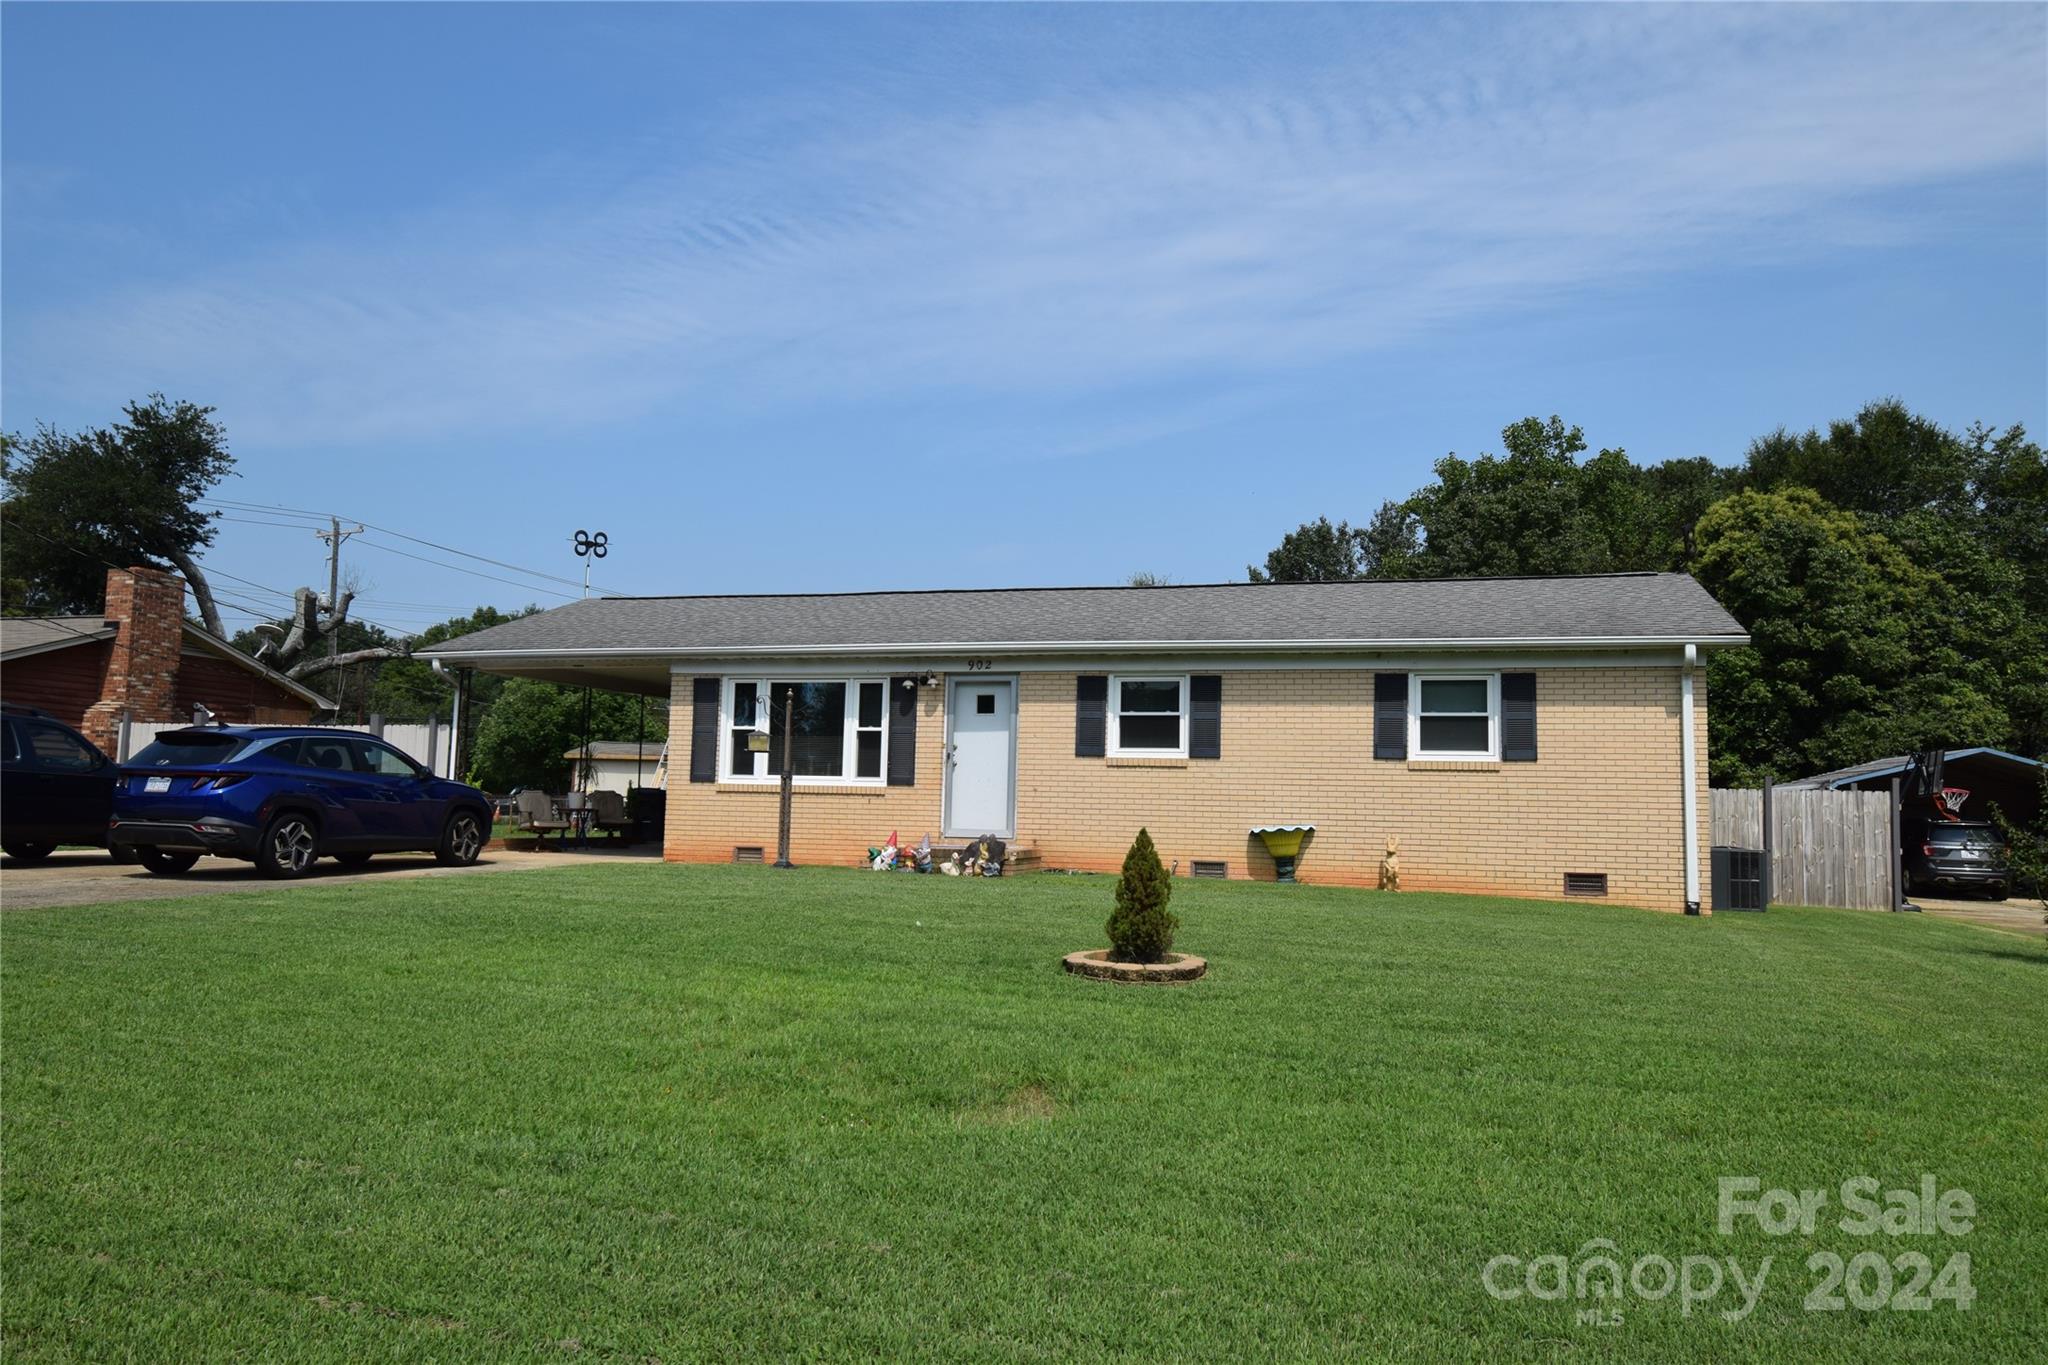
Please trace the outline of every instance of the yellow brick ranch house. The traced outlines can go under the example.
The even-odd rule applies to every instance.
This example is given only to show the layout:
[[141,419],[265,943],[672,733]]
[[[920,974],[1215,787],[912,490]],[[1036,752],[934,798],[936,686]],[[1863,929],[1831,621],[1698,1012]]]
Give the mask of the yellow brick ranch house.
[[906,841],[1002,835],[1051,868],[1115,871],[1140,825],[1179,873],[1271,879],[1276,868],[1253,828],[1279,824],[1313,825],[1299,861],[1301,880],[1375,885],[1390,839],[1398,843],[1402,887],[1549,896],[1594,895],[1665,911],[1698,908],[1707,828],[1705,651],[1746,643],[1745,631],[1689,575],[1645,573],[1570,577],[589,599],[452,640],[425,653],[448,665],[666,697],[671,708],[664,856],[685,862],[748,859],[775,848],[785,715],[791,715],[794,861],[852,865],[893,829]]

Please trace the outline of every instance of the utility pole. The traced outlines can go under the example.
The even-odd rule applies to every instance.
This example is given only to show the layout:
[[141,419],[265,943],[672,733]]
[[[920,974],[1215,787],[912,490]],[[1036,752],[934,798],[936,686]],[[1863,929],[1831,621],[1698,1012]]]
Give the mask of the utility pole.
[[[327,601],[327,609],[331,619],[339,609],[339,557],[342,544],[351,536],[363,533],[367,528],[360,524],[344,531],[338,518],[330,516],[330,532],[315,531],[316,536],[329,545],[330,588]],[[330,632],[330,660],[338,655],[338,628]]]

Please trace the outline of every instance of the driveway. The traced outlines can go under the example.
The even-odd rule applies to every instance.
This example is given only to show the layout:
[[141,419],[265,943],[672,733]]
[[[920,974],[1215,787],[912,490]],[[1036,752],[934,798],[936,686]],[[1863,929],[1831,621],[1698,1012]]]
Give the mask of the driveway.
[[2044,927],[2043,903],[2039,900],[2016,898],[2001,902],[1978,899],[1955,899],[1916,895],[1910,898],[1924,913],[2039,938],[2048,935],[2048,927]]
[[381,854],[363,869],[346,869],[324,858],[304,881],[278,881],[261,876],[250,863],[205,857],[188,873],[170,876],[155,875],[134,864],[114,864],[104,851],[59,852],[40,865],[24,865],[0,860],[0,910],[8,911],[131,900],[175,898],[224,892],[253,891],[382,882],[421,877],[472,876],[588,865],[595,861],[659,859],[658,848],[577,852],[510,852],[492,848],[470,867],[443,867],[429,854]]

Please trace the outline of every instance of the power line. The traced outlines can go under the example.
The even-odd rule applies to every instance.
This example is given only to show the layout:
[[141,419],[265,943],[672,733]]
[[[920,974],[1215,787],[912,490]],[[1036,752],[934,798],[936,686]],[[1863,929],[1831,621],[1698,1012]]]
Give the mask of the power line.
[[578,595],[533,584],[525,584],[416,554],[363,538],[360,543],[365,546],[410,559],[512,586],[530,593],[542,593],[572,600]]
[[306,529],[314,529],[311,523],[287,522],[228,515],[216,512],[215,518],[220,521],[297,530]]
[[[227,578],[296,601],[295,595],[223,572],[208,571],[209,595],[216,604],[227,602],[270,622],[293,619],[291,611],[275,611],[267,607],[258,608],[236,597],[211,587],[211,579],[216,576]],[[124,568],[77,546],[66,544],[34,528],[16,525],[15,531],[25,531],[53,546],[110,569],[126,573]],[[358,624],[373,626],[395,637],[406,638],[416,636],[419,632],[405,630],[363,617],[357,617]]]
[[[532,569],[363,521],[368,529],[416,544],[518,573],[580,589],[582,585],[577,580]],[[213,497],[210,501],[222,507],[247,512],[294,515],[325,520],[334,514],[276,505],[266,505]],[[600,587],[600,591],[612,593],[611,589]],[[459,571],[459,566],[442,565]],[[364,521],[358,517],[351,520]]]

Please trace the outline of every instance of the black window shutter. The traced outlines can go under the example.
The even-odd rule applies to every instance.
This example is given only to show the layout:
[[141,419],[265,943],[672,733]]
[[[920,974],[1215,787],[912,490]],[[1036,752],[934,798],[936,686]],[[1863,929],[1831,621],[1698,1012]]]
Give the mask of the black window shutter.
[[1501,755],[1504,762],[1535,762],[1537,757],[1536,675],[1531,672],[1501,674],[1502,724]]
[[1079,675],[1076,684],[1076,723],[1075,756],[1080,757],[1103,757],[1106,752],[1106,711],[1108,679],[1105,675]]
[[1408,673],[1381,673],[1374,674],[1374,760],[1403,760],[1407,757],[1409,680]]
[[915,786],[917,724],[918,720],[918,683],[914,677],[896,676],[889,679],[891,715],[887,759],[887,786]]
[[718,722],[720,679],[715,677],[693,678],[693,700],[690,760],[690,782],[707,783],[716,781],[719,747]]
[[1190,678],[1189,755],[1190,759],[1220,759],[1220,718],[1222,691],[1220,675],[1195,675]]

